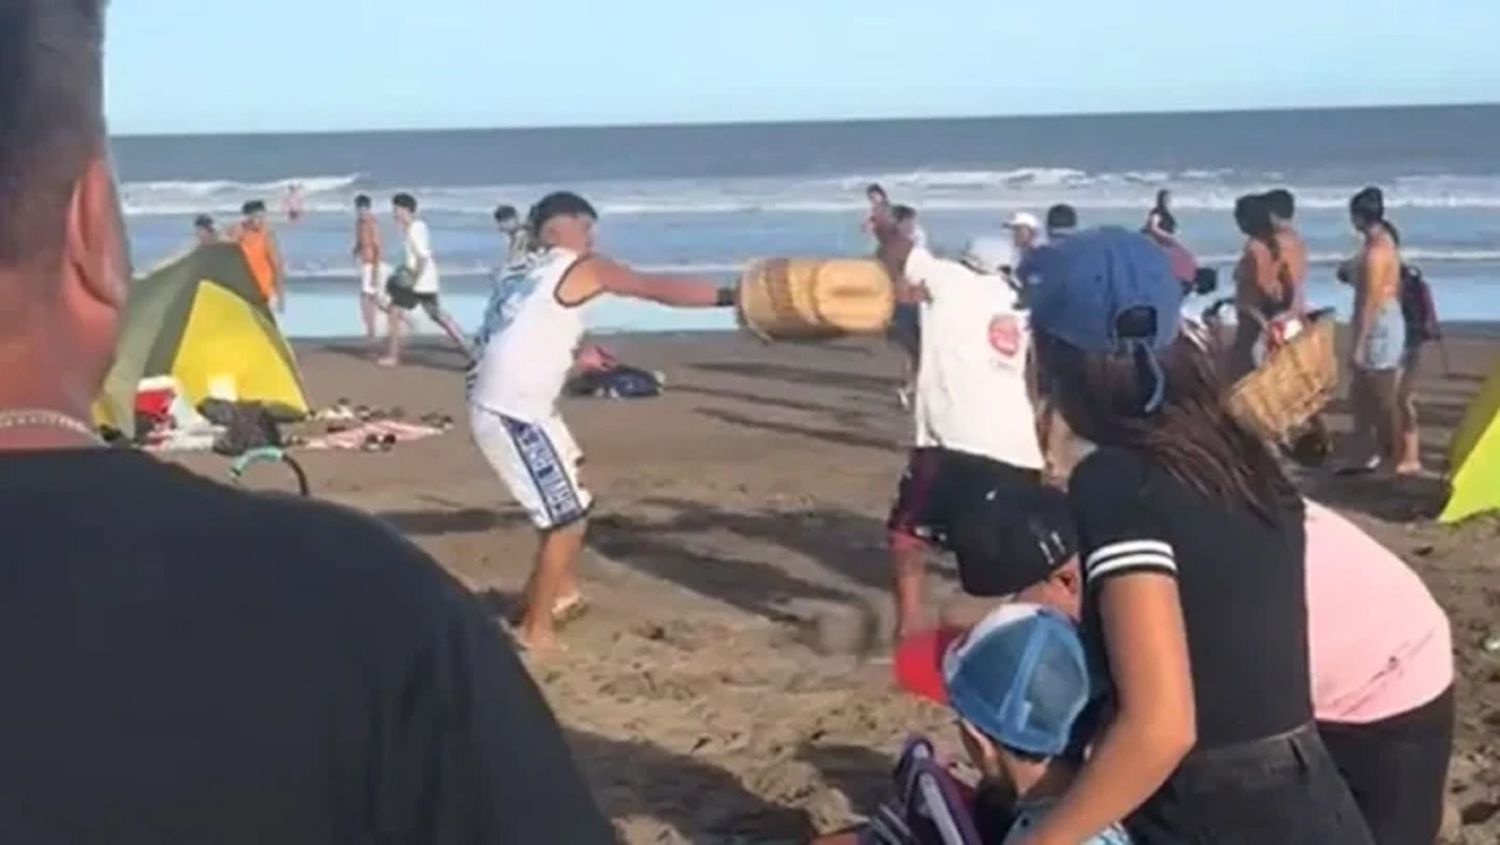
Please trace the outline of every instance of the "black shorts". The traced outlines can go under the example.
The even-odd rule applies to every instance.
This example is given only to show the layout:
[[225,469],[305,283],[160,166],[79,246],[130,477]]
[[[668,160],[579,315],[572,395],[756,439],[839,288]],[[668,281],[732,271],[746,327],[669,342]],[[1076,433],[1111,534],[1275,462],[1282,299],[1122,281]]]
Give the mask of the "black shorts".
[[1430,843],[1437,838],[1442,822],[1444,794],[1455,725],[1455,693],[1451,687],[1434,701],[1408,712],[1368,724],[1318,723],[1318,730],[1337,767],[1348,784],[1379,845],[1403,845],[1407,843]]
[[392,284],[387,284],[387,292],[393,305],[404,310],[412,310],[420,306],[429,311],[436,308],[439,302],[439,295],[435,293],[420,293],[407,286]]
[[938,447],[917,448],[911,452],[907,468],[899,484],[897,498],[887,524],[888,530],[893,533],[946,546],[949,527],[954,514],[993,491],[1030,490],[1042,484],[1039,470],[1024,469],[991,458]]
[[888,332],[889,339],[911,355],[917,355],[920,349],[921,339],[921,327],[918,306],[911,303],[897,303]]

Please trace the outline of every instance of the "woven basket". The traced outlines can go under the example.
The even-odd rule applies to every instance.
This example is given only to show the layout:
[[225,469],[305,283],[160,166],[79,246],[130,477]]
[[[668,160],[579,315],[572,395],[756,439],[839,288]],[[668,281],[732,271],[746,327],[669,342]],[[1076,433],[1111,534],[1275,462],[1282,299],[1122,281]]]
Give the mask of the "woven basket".
[[1228,410],[1240,423],[1267,441],[1287,444],[1301,427],[1324,408],[1336,392],[1339,376],[1335,346],[1335,326],[1332,319],[1315,320],[1298,336],[1270,353],[1263,364],[1232,387],[1227,398]]
[[748,268],[740,281],[739,314],[741,325],[764,340],[825,339],[850,334],[875,334],[885,331],[894,312],[894,288],[883,266],[872,259],[782,259],[757,261]]

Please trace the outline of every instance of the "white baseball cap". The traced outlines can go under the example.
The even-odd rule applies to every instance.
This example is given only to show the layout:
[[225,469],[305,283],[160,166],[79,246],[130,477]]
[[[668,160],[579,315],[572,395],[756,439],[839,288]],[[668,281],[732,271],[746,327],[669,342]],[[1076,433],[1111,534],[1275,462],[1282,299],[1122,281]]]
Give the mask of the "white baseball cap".
[[1013,269],[1017,263],[1017,256],[1014,244],[1007,238],[991,236],[974,238],[967,245],[961,258],[962,263],[977,272],[990,275],[1000,274],[1007,269]]
[[1034,231],[1041,231],[1041,223],[1035,215],[1028,212],[1015,212],[1003,226],[1008,229],[1028,228]]

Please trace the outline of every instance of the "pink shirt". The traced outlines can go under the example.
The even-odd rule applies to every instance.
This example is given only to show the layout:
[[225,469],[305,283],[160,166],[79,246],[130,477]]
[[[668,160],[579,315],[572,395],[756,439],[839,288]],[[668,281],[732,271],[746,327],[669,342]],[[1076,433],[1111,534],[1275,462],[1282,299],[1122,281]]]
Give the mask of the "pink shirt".
[[1403,713],[1431,702],[1453,683],[1453,664],[1448,618],[1416,574],[1398,557],[1346,519],[1326,507],[1308,501],[1306,572],[1313,701],[1317,721],[1365,724]]

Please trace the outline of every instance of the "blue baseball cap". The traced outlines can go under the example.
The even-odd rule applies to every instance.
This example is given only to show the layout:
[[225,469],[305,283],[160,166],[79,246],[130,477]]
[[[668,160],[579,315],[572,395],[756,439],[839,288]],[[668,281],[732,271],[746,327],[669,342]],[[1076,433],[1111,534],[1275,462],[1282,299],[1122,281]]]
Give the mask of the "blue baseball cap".
[[1038,277],[1027,293],[1033,329],[1090,353],[1135,353],[1156,381],[1144,412],[1154,414],[1165,400],[1165,379],[1155,354],[1168,348],[1178,338],[1183,292],[1166,253],[1145,235],[1118,228],[1101,228],[1080,232],[1055,244],[1047,259],[1035,268]]
[[1079,732],[1075,729],[1097,694],[1085,652],[1075,625],[1058,611],[1035,604],[1010,603],[1000,607],[948,646],[941,664],[948,703],[961,717],[1005,748],[1040,757],[1054,757],[1078,749]]
[[[1144,342],[1157,352],[1169,346],[1178,336],[1182,290],[1162,249],[1142,234],[1118,228],[1083,230],[1053,245],[1047,260],[1036,267],[1040,277],[1030,296],[1033,327],[1090,353],[1117,351],[1133,342]],[[1125,326],[1120,317],[1136,310],[1151,313],[1150,327]]]

